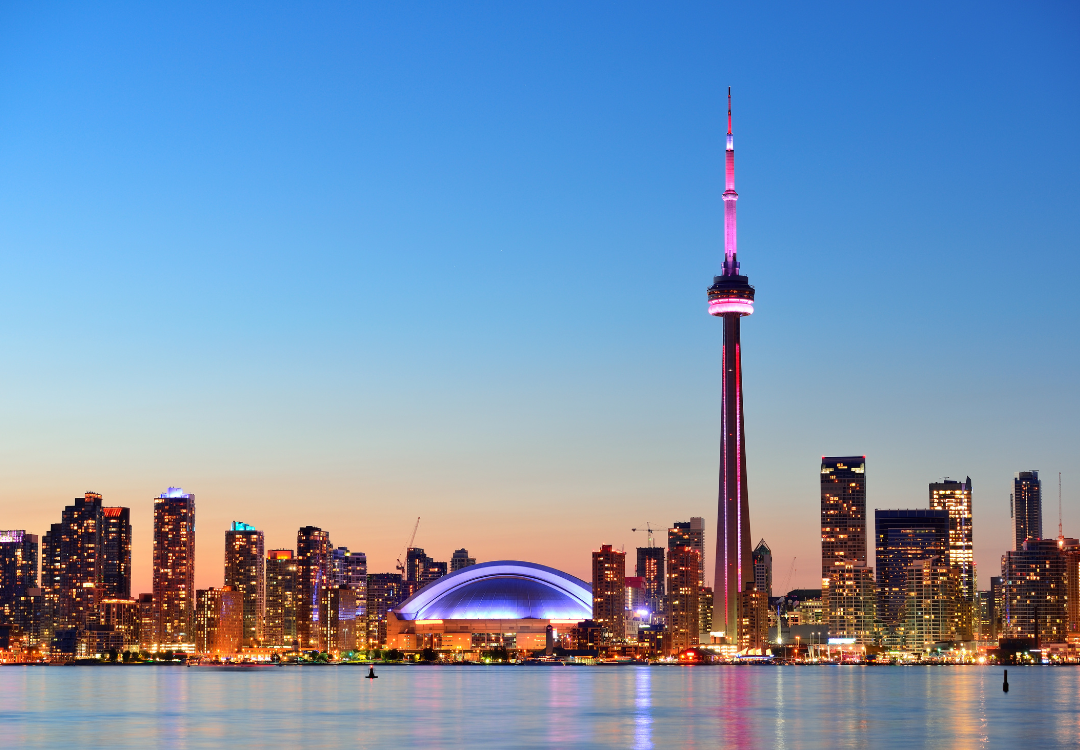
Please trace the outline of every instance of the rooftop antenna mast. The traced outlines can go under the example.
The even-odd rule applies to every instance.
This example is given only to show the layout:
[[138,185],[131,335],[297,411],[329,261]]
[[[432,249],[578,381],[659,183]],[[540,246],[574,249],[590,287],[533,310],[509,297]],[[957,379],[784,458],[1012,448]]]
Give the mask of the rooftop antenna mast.
[[1063,542],[1064,538],[1063,535],[1062,512],[1062,495],[1061,472],[1059,472],[1059,547]]

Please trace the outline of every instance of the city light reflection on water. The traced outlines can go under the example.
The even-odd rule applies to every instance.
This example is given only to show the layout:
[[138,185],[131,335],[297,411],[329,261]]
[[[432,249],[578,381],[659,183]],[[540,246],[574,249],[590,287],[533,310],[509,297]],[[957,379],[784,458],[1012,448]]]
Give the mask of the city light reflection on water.
[[1080,724],[1076,703],[1080,685],[1080,668],[1011,668],[1009,694],[1002,693],[1000,667],[514,667],[377,667],[379,680],[365,680],[366,668],[342,666],[221,670],[174,667],[112,667],[5,667],[0,670],[0,711],[5,747],[376,747],[473,748],[578,747],[773,747],[784,748],[839,747],[1074,746],[1080,743]]

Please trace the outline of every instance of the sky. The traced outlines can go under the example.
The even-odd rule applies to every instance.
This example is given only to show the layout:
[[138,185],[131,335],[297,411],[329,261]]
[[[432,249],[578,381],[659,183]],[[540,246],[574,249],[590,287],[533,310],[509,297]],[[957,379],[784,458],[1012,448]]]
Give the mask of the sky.
[[1043,472],[1045,536],[1057,536],[1057,472],[1062,472],[1064,534],[1080,537],[1080,299],[1075,286],[1080,266],[1080,7],[1064,2],[778,4],[532,3],[7,3],[0,9],[0,526],[42,534],[87,489],[132,509],[134,593],[151,590],[153,497],[175,485],[197,496],[196,586],[221,585],[228,522],[243,521],[265,530],[267,548],[293,548],[300,525],[327,528],[335,545],[367,553],[370,572],[391,571],[420,517],[415,544],[443,561],[462,546],[481,561],[520,558],[590,578],[590,552],[607,543],[632,551],[654,529],[702,515],[711,572],[717,508],[721,324],[707,315],[706,289],[720,269],[726,86],[733,89],[740,261],[758,296],[742,331],[751,533],[774,550],[774,591],[818,586],[820,456],[866,454],[868,509],[928,507],[928,482],[972,477],[975,557],[984,589],[1011,541],[1008,497],[1016,470]]

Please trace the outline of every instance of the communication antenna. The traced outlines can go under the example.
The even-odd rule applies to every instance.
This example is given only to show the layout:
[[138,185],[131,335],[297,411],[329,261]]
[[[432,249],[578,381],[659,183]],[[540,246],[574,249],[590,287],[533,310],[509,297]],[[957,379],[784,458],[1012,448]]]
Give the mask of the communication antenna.
[[1062,509],[1061,472],[1059,472],[1059,537],[1059,542],[1063,541]]

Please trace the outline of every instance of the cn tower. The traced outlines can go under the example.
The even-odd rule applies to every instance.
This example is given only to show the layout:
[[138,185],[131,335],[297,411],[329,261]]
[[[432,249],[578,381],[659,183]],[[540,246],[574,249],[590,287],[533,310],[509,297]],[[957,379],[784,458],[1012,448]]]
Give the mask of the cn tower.
[[734,187],[734,152],[731,122],[731,91],[728,87],[728,128],[726,146],[726,188],[723,196],[725,211],[725,255],[722,274],[714,277],[714,283],[708,290],[709,314],[722,318],[724,325],[723,350],[723,379],[721,429],[722,434],[714,586],[713,630],[724,632],[728,643],[738,643],[738,621],[740,593],[754,580],[751,546],[745,452],[740,335],[740,318],[752,314],[755,290],[741,274],[736,249],[736,204],[738,197]]

